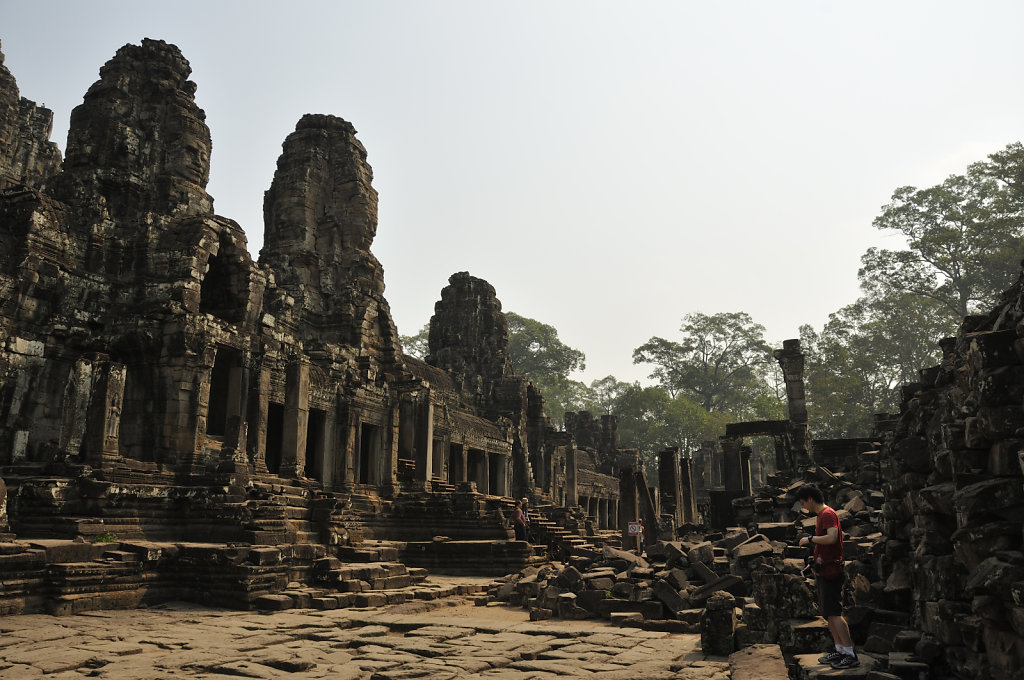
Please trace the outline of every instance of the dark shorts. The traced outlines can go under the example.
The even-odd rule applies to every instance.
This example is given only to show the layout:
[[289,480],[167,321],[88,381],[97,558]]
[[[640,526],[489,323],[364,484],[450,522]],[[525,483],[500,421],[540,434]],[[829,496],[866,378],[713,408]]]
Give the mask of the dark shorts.
[[842,590],[844,582],[844,578],[833,579],[829,580],[821,577],[816,577],[816,583],[819,608],[823,617],[841,616],[843,612],[842,601]]

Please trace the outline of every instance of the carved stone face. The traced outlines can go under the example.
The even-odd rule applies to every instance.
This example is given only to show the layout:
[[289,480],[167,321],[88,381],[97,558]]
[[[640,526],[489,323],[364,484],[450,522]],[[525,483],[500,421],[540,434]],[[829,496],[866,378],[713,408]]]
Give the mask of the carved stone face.
[[208,140],[201,139],[198,135],[187,134],[182,137],[169,143],[165,156],[164,172],[170,175],[204,187],[207,183],[209,178],[210,144]]

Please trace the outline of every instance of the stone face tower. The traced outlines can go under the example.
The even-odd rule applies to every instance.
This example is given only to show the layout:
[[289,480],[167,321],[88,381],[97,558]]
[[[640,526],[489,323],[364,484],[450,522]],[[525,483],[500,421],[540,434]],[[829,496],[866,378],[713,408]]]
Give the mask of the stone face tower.
[[[494,288],[488,282],[472,276],[467,272],[459,272],[449,277],[449,285],[443,289],[430,322],[428,363],[448,371],[460,382],[477,376],[487,383],[494,384],[511,373],[507,352],[508,340],[508,326]],[[485,390],[486,386],[475,386]]]
[[383,268],[370,250],[377,226],[377,194],[372,185],[372,170],[366,160],[366,151],[349,122],[335,116],[307,114],[300,119],[294,132],[286,138],[271,188],[264,194],[265,242],[259,261],[275,271],[277,285],[294,300],[293,318],[306,322],[315,333],[315,338],[359,348],[361,355],[375,356],[386,364],[397,360],[397,335],[384,294]]
[[102,210],[109,219],[135,220],[148,213],[179,216],[212,213],[213,199],[204,191],[209,178],[211,139],[204,112],[195,104],[196,84],[188,79],[192,68],[176,46],[157,40],[143,39],[141,46],[125,45],[100,69],[100,78],[86,93],[83,103],[72,111],[64,173],[56,196],[69,204],[89,204]]

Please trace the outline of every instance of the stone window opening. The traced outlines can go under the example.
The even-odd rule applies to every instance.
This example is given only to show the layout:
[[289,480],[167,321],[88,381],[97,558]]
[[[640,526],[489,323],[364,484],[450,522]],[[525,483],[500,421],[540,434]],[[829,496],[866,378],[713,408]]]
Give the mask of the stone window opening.
[[360,432],[358,469],[356,478],[358,484],[378,484],[378,476],[375,472],[374,465],[380,460],[381,442],[381,428],[368,423],[361,423]]
[[243,319],[247,303],[246,277],[243,272],[232,271],[222,247],[209,255],[206,272],[201,283],[199,313],[208,314],[232,323],[238,323]]
[[480,493],[489,494],[489,468],[487,454],[482,450],[470,448],[468,452],[468,463],[469,481],[473,481],[477,483],[477,489]]
[[464,465],[465,461],[463,453],[463,444],[451,443],[449,451],[449,481],[452,483],[467,481],[467,471]]
[[284,404],[270,402],[268,406],[266,433],[265,461],[269,474],[279,474],[281,465],[283,444],[284,422]]
[[308,416],[305,456],[305,476],[324,482],[323,470],[326,421],[326,412],[319,409],[310,409]]
[[208,404],[206,434],[213,437],[224,437],[227,428],[229,393],[231,389],[232,369],[241,366],[241,357],[238,351],[229,348],[218,346],[214,364],[211,372]]

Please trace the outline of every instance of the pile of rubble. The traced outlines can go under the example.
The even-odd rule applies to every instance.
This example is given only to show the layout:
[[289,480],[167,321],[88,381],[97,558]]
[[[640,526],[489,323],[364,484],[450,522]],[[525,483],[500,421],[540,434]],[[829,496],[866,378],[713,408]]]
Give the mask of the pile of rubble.
[[[857,483],[861,471],[834,474],[823,468],[814,468],[784,486],[764,486],[757,496],[739,500],[738,515],[746,505],[757,510],[749,527],[733,527],[717,532],[698,532],[694,526],[681,527],[679,540],[656,541],[640,554],[607,546],[600,549],[574,547],[567,563],[528,568],[492,584],[488,598],[528,607],[534,620],[557,616],[570,619],[603,618],[623,626],[701,635],[705,653],[724,655],[754,644],[777,643],[799,673],[823,669],[815,659],[832,645],[826,622],[819,617],[813,582],[804,571],[809,550],[795,546],[799,537],[814,530],[815,517],[800,514],[794,491],[805,482],[817,483],[838,512],[846,535],[845,545],[850,574],[848,600],[859,590],[884,590],[885,582],[871,581],[867,575],[873,573],[873,557],[884,540],[880,530],[884,500],[880,492]],[[863,649],[862,664],[866,669],[899,671],[912,665],[911,654],[921,634],[911,631],[907,613],[857,605],[847,610],[858,646]],[[877,451],[863,454],[866,460],[877,460]],[[769,482],[782,482],[777,474]]]

